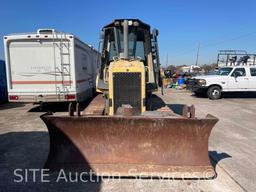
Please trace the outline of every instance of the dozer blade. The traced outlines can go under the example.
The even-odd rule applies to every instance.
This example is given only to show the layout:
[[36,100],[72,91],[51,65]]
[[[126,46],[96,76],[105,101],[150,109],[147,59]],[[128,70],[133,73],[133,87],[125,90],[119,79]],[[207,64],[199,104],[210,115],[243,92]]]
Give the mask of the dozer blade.
[[66,117],[46,115],[41,117],[46,124],[50,135],[50,151],[45,167],[54,170],[64,169],[74,171],[87,171],[91,170],[100,176],[141,176],[152,177],[175,178],[211,178],[215,176],[215,172],[210,162],[208,154],[208,140],[212,129],[218,120],[209,114],[205,119],[188,119],[180,117],[158,117],[158,118],[138,116],[96,116]]

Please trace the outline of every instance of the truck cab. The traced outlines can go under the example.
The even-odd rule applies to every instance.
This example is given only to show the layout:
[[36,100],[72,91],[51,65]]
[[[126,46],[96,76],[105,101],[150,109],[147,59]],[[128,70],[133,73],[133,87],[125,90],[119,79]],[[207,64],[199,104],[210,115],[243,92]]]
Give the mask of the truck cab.
[[204,93],[206,93],[209,98],[213,100],[220,99],[223,92],[256,92],[256,66],[224,66],[226,67],[222,67],[213,75],[197,76],[192,79],[192,87],[191,85],[192,90],[196,95]]

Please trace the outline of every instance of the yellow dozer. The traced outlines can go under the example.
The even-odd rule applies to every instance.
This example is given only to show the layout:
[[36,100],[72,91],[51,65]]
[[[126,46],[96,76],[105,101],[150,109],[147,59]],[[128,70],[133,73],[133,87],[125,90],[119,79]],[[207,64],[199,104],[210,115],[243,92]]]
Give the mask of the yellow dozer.
[[177,178],[210,178],[215,176],[215,172],[210,162],[208,154],[208,140],[212,129],[218,120],[209,114],[205,119],[199,119],[195,117],[195,106],[183,106],[178,114],[171,106],[167,105],[158,97],[152,94],[161,86],[159,58],[157,38],[158,30],[150,31],[150,26],[136,19],[119,19],[103,27],[101,37],[102,54],[101,59],[101,65],[97,79],[97,91],[101,93],[96,96],[84,111],[80,112],[78,103],[75,112],[71,104],[68,116],[45,115],[41,116],[48,128],[50,139],[50,151],[45,167],[54,170],[62,169],[80,171],[87,171],[91,170],[98,176],[114,176],[135,177],[139,176],[150,177]]

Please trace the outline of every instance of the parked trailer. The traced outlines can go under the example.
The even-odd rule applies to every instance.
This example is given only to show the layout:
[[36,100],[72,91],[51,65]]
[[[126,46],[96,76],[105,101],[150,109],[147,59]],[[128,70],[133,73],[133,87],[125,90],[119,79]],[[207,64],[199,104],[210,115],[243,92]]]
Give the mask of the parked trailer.
[[6,74],[5,62],[2,60],[0,60],[0,103],[3,103],[7,101],[7,89]]
[[39,29],[36,33],[16,34],[4,36],[4,42],[7,73],[7,81],[9,97],[9,102],[33,102],[37,103],[42,102],[53,102],[76,101],[81,102],[92,96],[95,89],[96,73],[100,60],[100,54],[94,49],[80,40],[75,36],[71,34],[58,32],[53,29]]

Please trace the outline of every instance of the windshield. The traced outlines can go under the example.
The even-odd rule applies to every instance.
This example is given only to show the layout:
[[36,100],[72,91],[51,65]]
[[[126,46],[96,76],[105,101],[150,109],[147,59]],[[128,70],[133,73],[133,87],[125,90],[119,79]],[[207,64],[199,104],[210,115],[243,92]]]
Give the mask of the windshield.
[[[145,61],[145,55],[146,57],[145,50],[145,43],[146,39],[145,34],[145,29],[139,27],[129,26],[128,43],[129,51],[128,49],[129,57],[132,58],[137,58],[141,60]],[[109,61],[111,61],[116,57],[121,57],[122,59],[124,52],[123,38],[124,40],[123,33],[123,28],[121,27],[114,27],[116,28],[111,28],[107,30],[107,41],[105,45],[105,49],[108,53],[108,57]]]
[[216,74],[222,76],[228,76],[232,70],[234,68],[230,67],[222,67],[224,68],[220,68]]

